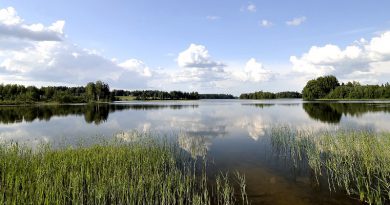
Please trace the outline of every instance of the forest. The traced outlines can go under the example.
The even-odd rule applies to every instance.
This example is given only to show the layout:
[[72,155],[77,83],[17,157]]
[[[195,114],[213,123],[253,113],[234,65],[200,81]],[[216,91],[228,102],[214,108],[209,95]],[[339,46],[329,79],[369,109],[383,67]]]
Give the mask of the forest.
[[273,99],[290,98],[302,98],[302,95],[298,92],[287,91],[283,92],[274,93],[270,92],[259,91],[257,92],[251,93],[247,93],[241,94],[239,98],[242,99]]
[[55,86],[48,86],[39,88],[34,86],[27,86],[12,84],[8,84],[6,85],[0,84],[0,104],[28,104],[38,102],[51,103],[49,102],[66,103],[75,103],[94,102],[109,101],[113,99],[113,96],[111,95],[109,85],[101,81],[96,81],[95,83],[93,82],[88,83],[85,87],[81,86],[77,87]]
[[121,98],[118,98],[119,97],[126,96],[130,96],[134,98],[132,99],[139,100],[188,100],[209,99],[235,99],[234,95],[228,94],[200,94],[197,92],[191,92],[173,91],[169,92],[165,91],[151,90],[137,90],[133,91],[123,90],[113,90],[113,95],[116,96],[118,101]]
[[345,83],[340,84],[338,80],[335,76],[330,75],[321,77],[308,81],[302,92],[303,99],[308,100],[327,99],[331,100],[344,99],[390,99],[390,87],[389,83],[384,84],[380,85],[362,85],[356,81]]
[[[118,97],[121,96],[130,96],[134,98],[134,100],[195,100],[200,99],[198,92],[190,92],[174,91],[166,92],[168,91],[148,90],[137,90],[133,91],[123,90],[113,90],[112,92],[114,96]],[[119,98],[115,99],[119,101]]]
[[[47,103],[77,103],[100,102],[108,102],[116,100],[187,100],[210,99],[235,99],[234,95],[226,94],[200,94],[197,92],[168,91],[150,90],[136,90],[132,91],[124,90],[116,90],[110,91],[109,85],[101,81],[89,82],[86,86],[71,87],[61,86],[46,86],[42,87],[18,85],[14,84],[0,84],[0,104],[6,105],[9,104],[16,104]],[[244,93],[239,96],[240,99],[269,99],[292,98],[302,98],[305,100],[321,100],[354,99],[390,99],[390,83],[379,85],[362,85],[356,81],[340,84],[338,80],[335,76],[330,75],[321,77],[308,81],[303,89],[302,93],[289,91],[276,93],[261,91],[250,93]]]
[[0,84],[0,104],[6,105],[19,104],[46,103],[77,103],[100,102],[108,102],[118,100],[187,100],[210,99],[235,99],[234,95],[226,94],[200,94],[197,92],[168,91],[148,90],[137,90],[133,91],[123,90],[112,90],[111,92],[108,84],[101,81],[89,82],[86,86],[71,87],[61,86],[47,86],[39,88],[35,86],[28,86],[13,84]]
[[200,99],[236,99],[236,97],[230,94],[200,94],[199,97],[200,95]]

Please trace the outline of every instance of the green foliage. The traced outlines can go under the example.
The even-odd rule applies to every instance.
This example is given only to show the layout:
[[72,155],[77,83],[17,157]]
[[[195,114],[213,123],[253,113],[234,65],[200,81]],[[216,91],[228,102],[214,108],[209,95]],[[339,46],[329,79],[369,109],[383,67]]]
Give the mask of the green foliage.
[[[192,204],[196,205],[211,204],[236,204],[241,199],[235,199],[233,184],[226,175],[216,175],[218,183],[209,182],[206,172],[206,163],[198,163],[176,145],[163,140],[155,139],[146,134],[135,133],[130,135],[122,135],[129,138],[84,147],[52,149],[49,145],[44,145],[36,151],[16,144],[0,145],[0,204],[174,204]],[[240,186],[245,188],[245,178],[237,173],[240,178]],[[244,197],[242,204],[249,204]],[[247,195],[243,192],[242,197]],[[212,192],[211,189],[219,192]],[[240,190],[245,191],[242,187]]]
[[119,97],[116,99],[120,100],[123,99],[146,100],[187,100],[210,99],[235,99],[234,95],[228,94],[200,94],[197,92],[190,92],[172,91],[170,92],[154,90],[137,90],[133,91],[121,90],[114,90],[112,91],[113,95]]
[[95,86],[95,92],[96,100],[99,101],[102,99],[107,100],[110,98],[110,92],[108,84],[104,83],[101,81],[96,81]]
[[88,83],[86,87],[71,87],[59,86],[55,87],[51,86],[38,88],[34,86],[30,86],[26,87],[22,85],[12,85],[10,84],[6,85],[0,84],[0,104],[26,104],[38,102],[47,102],[70,103],[80,103],[98,101],[111,101],[112,99],[108,84],[104,83],[100,81],[97,81],[96,84],[92,82]]
[[276,93],[276,98],[302,98],[302,94],[298,92],[284,91],[285,92],[280,92]]
[[96,93],[95,84],[93,82],[89,82],[86,87],[86,97],[88,100],[89,101],[94,101],[96,98]]
[[332,91],[328,94],[327,94],[325,98],[330,99],[390,99],[390,86],[388,83],[380,85],[360,85],[359,83],[355,82],[349,82],[345,85],[342,85],[338,87]]
[[136,100],[196,100],[200,99],[200,95],[196,92],[190,92],[174,91],[168,92],[164,91],[152,90],[137,90],[133,91],[121,90],[113,90],[113,95],[118,96],[130,96],[134,98]]
[[340,85],[336,77],[332,76],[325,76],[312,80],[308,81],[302,92],[304,100],[329,99],[390,99],[390,87],[389,83],[384,84],[380,85],[362,85],[358,82],[355,81]]
[[340,85],[336,77],[331,75],[329,76],[319,77],[319,78],[308,81],[302,92],[303,99],[308,100],[312,100],[324,98],[327,94]]
[[272,99],[289,98],[302,98],[302,95],[298,92],[292,92],[288,91],[275,93],[259,91],[258,92],[250,93],[245,93],[240,95],[240,99]]
[[200,99],[235,99],[235,97],[233,95],[229,94],[200,94]]

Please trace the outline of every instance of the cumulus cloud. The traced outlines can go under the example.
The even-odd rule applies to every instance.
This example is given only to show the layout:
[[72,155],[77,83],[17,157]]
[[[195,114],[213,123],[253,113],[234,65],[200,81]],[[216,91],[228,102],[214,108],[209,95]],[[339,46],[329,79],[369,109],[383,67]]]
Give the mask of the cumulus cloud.
[[25,24],[23,19],[18,16],[16,10],[11,7],[0,10],[0,37],[24,39],[27,39],[37,41],[61,41],[63,37],[63,29],[66,21],[60,20],[55,22],[49,26],[45,26],[39,23],[35,24]]
[[[127,85],[136,86],[144,86],[142,78],[148,75],[147,66],[141,75],[140,70],[125,68],[112,61],[107,59],[93,51],[89,51],[72,44],[64,42],[49,42],[36,42],[33,45],[22,50],[12,51],[3,59],[0,65],[7,71],[12,73],[18,76],[18,80],[23,81],[40,81],[59,82],[75,84],[83,84],[90,81],[94,81],[98,79],[109,82],[114,85],[122,87]],[[10,81],[14,80],[13,76],[7,76]],[[122,80],[126,75],[130,79]]]
[[257,59],[251,58],[252,59],[248,60],[243,70],[234,71],[232,74],[234,78],[239,80],[242,81],[257,82],[261,82],[268,81],[273,78],[275,74],[271,71],[263,68],[265,67],[260,63],[255,60]]
[[187,87],[187,89],[195,90],[202,89],[208,89],[218,87],[220,82],[230,79],[230,73],[225,70],[226,65],[221,62],[213,60],[209,54],[209,52],[204,45],[191,44],[188,48],[178,54],[177,63],[180,69],[176,71],[172,71],[165,74],[168,75],[168,79],[162,79],[166,82],[163,84],[175,84],[181,87]]
[[277,74],[269,70],[265,69],[264,66],[253,58],[249,59],[244,65],[240,64],[237,64],[233,66],[229,66],[221,62],[215,61],[210,57],[209,52],[204,45],[191,44],[188,48],[179,54],[177,61],[180,70],[168,73],[169,77],[169,80],[165,80],[164,84],[175,84],[181,87],[189,86],[189,89],[196,90],[203,90],[214,91],[218,89],[227,89],[241,85],[243,83],[248,84],[271,81]]
[[23,21],[17,14],[16,10],[12,7],[7,7],[9,8],[1,9],[0,10],[0,22],[1,22],[6,25],[12,25],[19,24]]
[[222,67],[226,66],[223,63],[215,61],[212,60],[210,55],[209,55],[208,51],[205,46],[201,45],[193,44],[191,44],[187,49],[180,53],[177,59],[178,64],[180,67],[189,68],[205,68],[218,67]]
[[305,22],[307,18],[304,16],[300,17],[298,17],[291,19],[293,20],[286,21],[286,24],[289,26],[298,26]]
[[259,22],[260,26],[265,27],[271,27],[273,24],[271,21],[263,19],[264,20],[262,20]]
[[290,61],[293,66],[293,70],[297,72],[307,74],[310,76],[318,76],[327,74],[331,74],[348,79],[354,78],[356,79],[363,78],[373,78],[373,76],[378,76],[384,73],[388,73],[388,69],[383,69],[385,65],[390,65],[390,30],[378,36],[374,37],[369,41],[362,39],[344,48],[340,48],[339,46],[330,44],[321,47],[315,46],[311,47],[308,52],[304,53],[301,57],[293,56],[290,57]]
[[200,84],[203,86],[209,85],[212,86],[216,84],[213,82],[224,80],[228,78],[228,73],[226,73],[224,69],[212,68],[187,68],[189,69],[184,69],[180,71],[171,73],[171,78],[172,78],[171,82],[176,83],[195,83]]
[[145,65],[145,63],[140,60],[136,59],[129,59],[123,62],[118,65],[128,70],[137,72],[138,73],[142,76],[150,77],[152,76],[152,72],[150,68],[149,67]]
[[14,8],[11,7],[0,10],[0,79],[6,83],[20,83],[24,84],[32,82],[36,84],[52,84],[81,85],[89,81],[104,80],[114,87],[143,88],[147,86],[146,80],[152,76],[153,71],[141,61],[135,59],[131,59],[119,64],[115,61],[110,60],[105,57],[95,50],[82,48],[70,42],[66,39],[63,31],[64,25],[64,21],[57,21],[50,26],[46,27],[39,23],[35,24],[25,24],[23,19],[18,16]]

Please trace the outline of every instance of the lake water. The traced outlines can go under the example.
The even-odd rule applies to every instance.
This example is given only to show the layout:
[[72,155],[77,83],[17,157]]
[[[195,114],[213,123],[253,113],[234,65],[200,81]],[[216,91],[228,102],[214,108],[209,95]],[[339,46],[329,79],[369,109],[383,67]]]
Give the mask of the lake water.
[[348,128],[359,129],[367,129],[375,131],[390,131],[390,103],[380,101],[357,102],[310,103],[297,100],[201,100],[191,101],[120,102],[110,104],[92,105],[28,106],[0,106],[0,141],[17,141],[33,146],[43,142],[56,142],[79,143],[81,138],[101,137],[126,136],[118,133],[135,130],[177,135],[180,146],[195,157],[206,154],[212,162],[211,171],[239,171],[245,174],[247,182],[247,191],[252,204],[360,204],[357,200],[348,197],[343,193],[330,193],[326,187],[315,186],[309,170],[293,170],[287,161],[274,156],[267,137],[267,130],[276,125],[286,125],[301,129],[320,130],[324,129],[329,130]]

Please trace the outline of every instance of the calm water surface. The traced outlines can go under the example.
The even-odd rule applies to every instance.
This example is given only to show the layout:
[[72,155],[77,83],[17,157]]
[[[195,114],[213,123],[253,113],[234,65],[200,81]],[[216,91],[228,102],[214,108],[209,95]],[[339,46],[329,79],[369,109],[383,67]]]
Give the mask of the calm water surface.
[[122,136],[117,133],[135,130],[170,134],[175,133],[178,137],[178,142],[182,148],[190,153],[195,157],[206,154],[212,161],[211,172],[224,171],[239,171],[245,174],[248,187],[248,194],[253,204],[360,204],[357,200],[347,197],[342,193],[330,193],[326,187],[317,187],[310,169],[294,170],[290,162],[274,155],[267,136],[267,130],[276,125],[287,125],[300,129],[320,130],[325,129],[367,129],[375,131],[390,131],[390,102],[349,102],[315,103],[304,102],[300,100],[271,100],[265,101],[253,100],[201,100],[197,101],[131,102],[96,105],[27,106],[0,106],[0,141],[18,141],[34,146],[42,142],[59,142],[63,141],[77,143],[82,138]]

